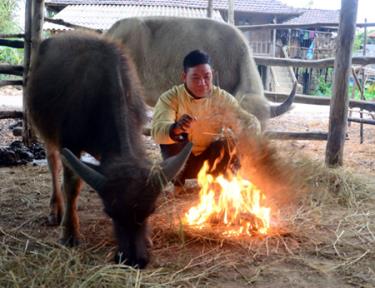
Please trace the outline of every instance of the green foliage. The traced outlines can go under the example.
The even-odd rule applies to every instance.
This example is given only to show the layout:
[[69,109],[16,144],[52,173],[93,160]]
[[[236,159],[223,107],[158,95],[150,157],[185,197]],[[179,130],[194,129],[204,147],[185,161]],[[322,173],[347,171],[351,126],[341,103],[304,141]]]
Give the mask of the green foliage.
[[371,83],[368,87],[366,87],[368,92],[372,94],[375,94],[375,83]]
[[354,40],[353,48],[353,52],[354,51],[360,50],[363,43],[363,33],[356,33]]
[[[324,78],[325,77],[321,76],[319,78],[319,82],[316,89],[315,88],[314,95],[317,96],[328,96],[332,95],[332,83],[330,82],[325,82]],[[375,99],[375,83],[373,83],[365,86],[365,93],[364,95],[366,100],[371,100]],[[358,89],[356,89],[354,99],[359,100],[360,100],[360,93]],[[350,84],[348,93],[350,98],[352,94],[352,92],[353,86],[354,85]]]
[[5,63],[14,65],[18,65],[22,64],[23,58],[23,49],[15,49],[13,48],[0,46],[0,63]]
[[326,82],[324,76],[320,76],[318,80],[319,82],[316,89],[315,88],[314,95],[319,96],[328,96],[332,94],[332,83],[328,82]]
[[[15,49],[13,48],[0,46],[0,64],[5,64],[17,65],[21,65],[23,61],[23,49]],[[4,74],[0,74],[0,80],[9,80],[18,79],[18,76],[8,75]]]
[[[375,100],[375,83],[371,83],[373,84],[366,85],[365,90],[365,91],[364,95],[366,100]],[[354,99],[359,100],[361,99],[361,97],[360,93],[358,89],[355,90],[355,95]],[[353,86],[350,86],[349,89],[349,94],[351,98]]]
[[0,3],[0,29],[1,33],[17,33],[19,29],[14,18],[15,10],[16,12],[18,8],[18,4],[17,0],[1,0]]
[[[359,50],[363,48],[364,40],[364,32],[357,32],[355,36],[353,50],[355,51]],[[375,44],[375,39],[371,38],[367,38],[367,44]],[[367,35],[368,34],[375,32],[375,30],[369,30],[371,31],[367,31]]]

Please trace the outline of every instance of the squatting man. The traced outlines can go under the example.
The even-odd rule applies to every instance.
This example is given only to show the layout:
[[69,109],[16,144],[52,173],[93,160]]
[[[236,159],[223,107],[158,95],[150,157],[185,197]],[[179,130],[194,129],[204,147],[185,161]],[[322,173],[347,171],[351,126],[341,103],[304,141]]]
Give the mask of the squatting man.
[[175,192],[182,189],[186,179],[196,178],[205,160],[209,163],[209,173],[214,175],[225,174],[228,168],[233,169],[238,168],[239,162],[234,153],[235,139],[238,134],[243,133],[252,136],[260,135],[260,124],[256,117],[242,109],[235,97],[213,84],[213,74],[209,55],[199,50],[194,50],[187,54],[183,61],[183,71],[182,76],[183,84],[175,86],[161,95],[155,107],[152,125],[152,136],[155,142],[160,145],[161,153],[164,160],[178,153],[189,142],[193,143],[192,153],[187,161],[185,168],[174,182]]

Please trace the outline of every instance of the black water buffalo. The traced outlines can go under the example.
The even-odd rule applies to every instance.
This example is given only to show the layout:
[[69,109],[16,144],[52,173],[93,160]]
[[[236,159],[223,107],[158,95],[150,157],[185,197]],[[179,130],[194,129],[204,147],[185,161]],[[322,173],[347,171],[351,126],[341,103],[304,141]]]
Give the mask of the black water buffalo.
[[108,30],[107,35],[119,40],[125,44],[131,56],[135,63],[145,90],[145,100],[150,107],[155,105],[160,95],[174,85],[181,83],[182,64],[184,56],[192,50],[199,49],[206,51],[212,57],[212,66],[215,72],[216,84],[236,97],[244,109],[253,114],[263,123],[270,117],[278,116],[288,110],[294,99],[295,89],[293,89],[290,97],[283,104],[276,106],[271,106],[264,95],[261,80],[249,46],[241,31],[230,25],[209,19],[198,19],[177,17],[139,17],[123,19],[117,22]]
[[[176,157],[153,167],[152,163],[146,158],[141,136],[145,115],[145,111],[140,84],[134,66],[121,45],[97,35],[80,32],[70,32],[41,42],[38,54],[32,65],[28,88],[27,104],[32,122],[45,142],[48,153],[48,160],[53,180],[53,191],[51,199],[51,212],[49,218],[50,222],[59,223],[63,210],[61,243],[71,246],[78,244],[79,236],[79,219],[77,213],[77,198],[82,184],[81,178],[98,192],[103,202],[105,211],[112,219],[119,246],[115,260],[143,268],[149,261],[147,249],[147,218],[154,210],[155,202],[164,185],[177,174],[190,154],[190,144]],[[83,150],[100,159],[100,166],[94,167],[77,159]],[[58,183],[58,173],[61,168],[60,153],[62,153],[63,181],[63,198]]]

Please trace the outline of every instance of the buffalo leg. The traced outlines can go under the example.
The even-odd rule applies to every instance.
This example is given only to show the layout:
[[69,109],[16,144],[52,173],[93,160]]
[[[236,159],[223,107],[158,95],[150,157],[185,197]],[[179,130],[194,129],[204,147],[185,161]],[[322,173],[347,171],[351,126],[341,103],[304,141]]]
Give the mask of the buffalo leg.
[[67,246],[75,246],[79,244],[79,219],[77,211],[77,205],[78,197],[82,184],[81,179],[69,168],[63,165],[64,173],[63,180],[64,202],[65,206],[64,215],[62,222],[62,236],[60,242]]
[[47,146],[47,159],[49,168],[52,178],[52,192],[50,200],[50,212],[48,216],[48,224],[54,226],[59,225],[61,221],[63,210],[62,196],[61,191],[61,187],[59,179],[62,165],[61,162],[58,150],[52,147]]

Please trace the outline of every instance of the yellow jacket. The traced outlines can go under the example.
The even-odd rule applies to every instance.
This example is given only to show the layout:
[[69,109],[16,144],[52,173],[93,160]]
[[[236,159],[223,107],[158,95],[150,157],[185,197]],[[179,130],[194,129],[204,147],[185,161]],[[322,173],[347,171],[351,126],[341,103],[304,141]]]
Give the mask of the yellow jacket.
[[159,144],[172,144],[176,142],[169,137],[169,130],[172,124],[184,114],[188,114],[196,120],[192,122],[190,130],[187,131],[189,140],[193,143],[192,153],[197,156],[204,151],[210,144],[221,136],[225,128],[229,128],[235,133],[241,133],[242,129],[249,129],[256,135],[260,133],[260,124],[256,117],[242,109],[236,99],[231,95],[225,91],[213,85],[211,96],[199,99],[196,99],[190,95],[183,84],[173,87],[161,95],[154,109],[151,134],[155,142]]

